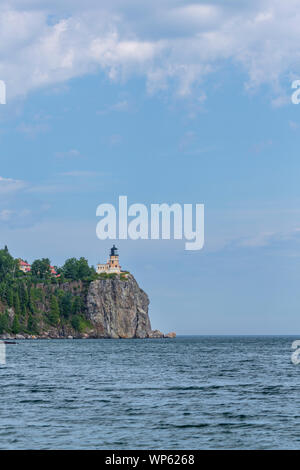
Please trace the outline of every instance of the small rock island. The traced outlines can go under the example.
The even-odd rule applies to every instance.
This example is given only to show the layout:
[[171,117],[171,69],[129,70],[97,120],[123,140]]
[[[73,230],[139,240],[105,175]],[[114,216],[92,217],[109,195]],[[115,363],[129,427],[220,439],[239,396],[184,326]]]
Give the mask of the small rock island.
[[133,275],[126,271],[121,270],[117,248],[113,246],[106,264],[98,264],[96,270],[89,266],[86,258],[72,258],[67,260],[62,268],[51,266],[50,260],[46,258],[34,261],[31,266],[28,262],[18,259],[14,259],[9,253],[7,247],[0,251],[0,339],[24,339],[39,338],[43,339],[86,338],[173,338],[177,335],[171,332],[165,335],[158,330],[152,330],[148,313],[149,299],[147,295],[138,285]]

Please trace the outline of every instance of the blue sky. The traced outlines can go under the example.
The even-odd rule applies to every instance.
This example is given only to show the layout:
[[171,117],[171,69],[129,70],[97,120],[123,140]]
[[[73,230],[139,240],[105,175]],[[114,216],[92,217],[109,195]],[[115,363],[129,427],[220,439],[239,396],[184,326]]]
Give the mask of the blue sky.
[[122,266],[132,272],[151,299],[150,314],[153,328],[185,334],[288,334],[298,332],[300,325],[300,259],[299,182],[300,107],[291,103],[291,81],[300,77],[299,53],[296,46],[299,35],[295,2],[251,2],[251,7],[245,2],[154,2],[151,9],[135,1],[115,2],[113,9],[102,2],[54,2],[49,10],[39,1],[11,1],[0,7],[0,59],[0,78],[7,83],[7,104],[0,106],[1,169],[0,174],[0,243],[8,245],[13,255],[30,260],[48,256],[56,266],[73,256],[86,256],[92,265],[106,258],[111,242],[96,239],[96,207],[105,201],[117,205],[119,195],[128,195],[128,203],[205,203],[205,248],[197,252],[184,251],[184,241],[117,241]]

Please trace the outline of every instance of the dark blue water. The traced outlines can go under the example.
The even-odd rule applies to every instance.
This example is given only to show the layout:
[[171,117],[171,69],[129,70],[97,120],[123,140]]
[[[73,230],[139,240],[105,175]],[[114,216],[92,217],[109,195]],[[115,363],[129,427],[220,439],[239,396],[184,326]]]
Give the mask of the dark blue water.
[[300,366],[293,365],[290,356],[293,337],[180,337],[174,340],[83,340],[19,341],[19,345],[7,345],[7,366],[0,366],[0,449],[6,449],[244,449],[295,449],[300,447]]

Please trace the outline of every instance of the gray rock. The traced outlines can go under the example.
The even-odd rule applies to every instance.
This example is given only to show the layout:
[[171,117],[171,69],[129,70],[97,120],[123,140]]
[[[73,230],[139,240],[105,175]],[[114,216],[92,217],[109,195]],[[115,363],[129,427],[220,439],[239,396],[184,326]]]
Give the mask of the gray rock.
[[10,340],[15,338],[9,334],[3,334],[0,336],[0,340]]
[[132,275],[128,275],[127,281],[122,281],[118,277],[109,279],[98,280],[91,282],[87,296],[87,316],[93,326],[95,332],[92,336],[100,338],[147,338],[151,330],[151,326],[148,311],[149,300],[147,294],[140,288]]
[[149,332],[148,335],[149,338],[155,338],[153,339],[159,338],[157,339],[162,338],[164,337],[164,335],[161,331],[157,330],[153,330]]
[[171,332],[163,336],[166,338],[175,338],[176,337],[176,333],[175,332]]

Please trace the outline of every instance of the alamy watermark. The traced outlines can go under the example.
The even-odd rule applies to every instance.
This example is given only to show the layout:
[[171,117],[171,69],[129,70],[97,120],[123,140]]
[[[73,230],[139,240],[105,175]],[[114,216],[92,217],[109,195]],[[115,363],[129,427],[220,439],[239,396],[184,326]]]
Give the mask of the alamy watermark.
[[2,341],[0,341],[0,365],[5,365],[6,363],[6,346],[4,342]]
[[296,365],[300,364],[300,340],[294,340],[291,347],[294,351],[295,350],[291,355],[291,359],[292,363]]
[[300,80],[294,80],[292,83],[292,89],[295,89],[291,96],[291,100],[293,104],[299,104],[300,102]]
[[[106,203],[100,204],[97,208],[96,213],[101,219],[97,225],[96,232],[97,236],[100,240],[111,239],[130,239],[134,240],[143,239],[160,240],[158,239],[169,240],[172,238],[176,240],[186,239],[185,250],[201,250],[204,245],[204,204],[196,204],[193,209],[193,204],[185,204],[173,203],[171,206],[165,203],[159,204],[151,204],[149,212],[146,205],[137,203],[133,204],[128,207],[127,196],[119,196],[119,207],[117,211],[114,205]],[[127,217],[131,217],[130,222]]]
[[0,80],[0,104],[6,104],[6,85],[4,81],[2,80]]

